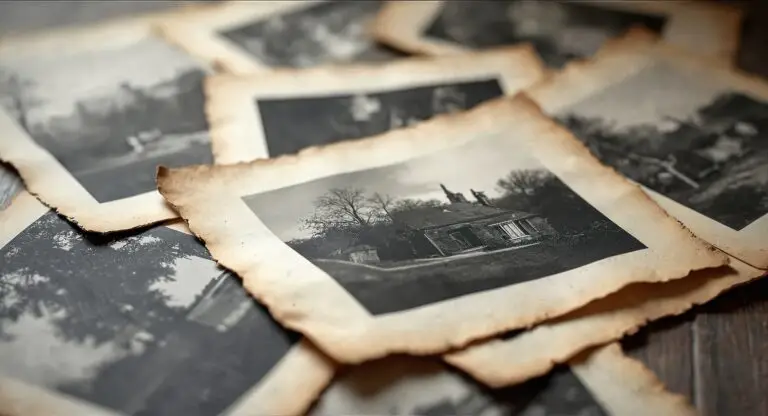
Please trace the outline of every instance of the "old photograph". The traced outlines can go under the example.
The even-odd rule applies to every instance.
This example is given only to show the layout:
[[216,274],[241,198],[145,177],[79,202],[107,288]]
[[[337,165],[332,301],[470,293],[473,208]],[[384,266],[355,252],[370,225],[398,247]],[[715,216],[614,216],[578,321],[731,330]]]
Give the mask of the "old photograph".
[[[471,108],[483,102],[503,95],[504,91],[496,78],[408,88],[404,89],[329,96],[276,99],[256,99],[255,104],[260,117],[270,157],[295,153],[306,147],[326,144],[343,140],[367,137],[383,133],[390,130],[414,124],[440,114],[457,112]],[[302,119],[301,123],[289,122]]]
[[557,113],[558,120],[589,146],[592,152],[605,163],[612,166],[631,179],[734,230],[741,230],[768,213],[768,135],[768,103],[743,93],[730,90],[724,85],[692,77],[685,71],[668,64],[660,63],[643,70],[629,79],[605,89]]
[[219,35],[230,41],[265,65],[272,67],[308,67],[324,64],[351,61],[366,61],[371,62],[384,61],[405,56],[401,53],[376,43],[368,33],[368,26],[384,2],[380,1],[324,1],[313,3],[299,9],[266,18],[237,27],[220,31]]
[[328,177],[243,198],[247,205],[274,234],[294,250],[331,276],[373,315],[397,312],[481,291],[504,287],[553,275],[610,257],[646,248],[643,244],[623,230],[586,202],[537,161],[525,153],[505,147],[489,146],[485,140],[476,140],[466,145],[449,149],[403,163]]
[[495,0],[465,1],[442,1],[438,13],[424,31],[423,36],[456,43],[463,46],[477,49],[526,42],[532,43],[541,57],[549,66],[559,68],[571,60],[592,56],[607,39],[620,35],[633,26],[641,25],[660,34],[667,20],[665,16],[619,10],[593,5],[561,1]]
[[565,365],[545,376],[516,386],[493,390],[485,388],[476,382],[432,359],[405,357],[395,357],[366,363],[341,376],[324,394],[309,414],[313,416],[333,416],[341,414],[355,414],[413,416],[450,416],[461,415],[494,416],[514,415],[529,416],[564,415],[603,416],[608,414],[573,372]]
[[118,47],[75,53],[64,51],[60,54],[20,57],[6,55],[0,59],[0,87],[2,108],[41,146],[53,155],[98,202],[107,202],[145,193],[155,189],[155,170],[157,165],[178,166],[211,162],[210,148],[204,111],[204,96],[201,83],[207,71],[181,51],[156,38],[147,38],[134,43]]
[[299,339],[298,335],[285,331],[243,289],[238,278],[219,268],[195,237],[167,228],[156,228],[142,233],[110,237],[85,235],[52,212],[42,216],[0,250],[0,364],[1,374],[131,415],[211,415],[221,413],[267,375]]

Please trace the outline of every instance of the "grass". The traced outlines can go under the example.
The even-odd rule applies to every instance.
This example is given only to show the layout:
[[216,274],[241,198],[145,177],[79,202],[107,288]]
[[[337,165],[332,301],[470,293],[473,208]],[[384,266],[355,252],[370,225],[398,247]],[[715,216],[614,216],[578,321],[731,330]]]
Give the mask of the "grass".
[[349,263],[316,262],[317,266],[329,274],[374,315],[405,310],[456,297],[526,282],[569,270],[609,257],[644,248],[638,241],[622,231],[588,239],[578,245],[552,244],[542,244],[524,247],[517,250],[493,252],[480,256],[462,257],[452,261],[437,263],[432,266],[401,270],[379,270]]

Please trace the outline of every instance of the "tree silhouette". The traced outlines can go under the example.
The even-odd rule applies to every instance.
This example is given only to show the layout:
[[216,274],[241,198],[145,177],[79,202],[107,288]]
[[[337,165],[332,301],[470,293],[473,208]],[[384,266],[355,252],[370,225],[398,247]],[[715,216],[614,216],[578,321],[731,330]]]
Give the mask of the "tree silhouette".
[[310,217],[304,219],[302,225],[303,229],[311,230],[314,236],[322,236],[333,230],[354,230],[370,226],[376,217],[377,211],[370,203],[363,190],[350,188],[334,188],[314,201],[315,211]]
[[391,210],[393,213],[402,212],[423,208],[433,208],[440,207],[445,205],[445,203],[436,199],[424,200],[406,198],[404,199],[397,200]]
[[358,235],[362,231],[383,223],[393,223],[396,219],[396,213],[427,207],[439,207],[444,203],[435,199],[429,200],[420,200],[408,198],[398,199],[389,195],[377,193],[367,196],[363,189],[353,188],[333,188],[315,200],[314,204],[315,210],[312,215],[301,220],[302,229],[308,230],[312,232],[313,237],[320,238],[326,237],[332,234]]
[[205,249],[185,242],[171,230],[161,230],[117,237],[95,238],[84,235],[54,214],[49,212],[1,250],[4,261],[0,287],[0,334],[10,336],[5,330],[8,323],[17,321],[20,316],[27,314],[37,317],[47,316],[63,339],[80,342],[89,339],[98,344],[119,338],[127,332],[160,330],[179,317],[183,311],[168,304],[168,296],[153,286],[158,283],[172,280],[175,272],[175,260],[192,256],[208,257]]
[[439,207],[445,203],[437,200],[420,200],[408,198],[396,198],[390,195],[378,193],[368,194],[362,189],[350,188],[336,188],[329,191],[314,201],[315,210],[312,215],[301,220],[301,228],[311,232],[311,238],[291,240],[286,243],[307,258],[324,258],[336,251],[360,244],[372,245],[378,249],[380,258],[385,259],[413,258],[415,252],[410,242],[411,232],[396,222],[398,213],[426,207]]
[[372,209],[380,210],[375,217],[380,220],[387,220],[391,222],[395,222],[397,213],[423,208],[432,207],[438,207],[445,204],[437,199],[424,200],[405,198],[398,199],[386,194],[375,193],[367,200],[371,205]]
[[377,192],[368,198],[368,202],[377,209],[381,210],[384,216],[390,220],[393,220],[392,215],[392,211],[396,202],[392,196],[385,194],[381,194]]
[[502,195],[495,203],[501,208],[515,210],[538,214],[547,219],[559,234],[576,234],[589,231],[604,230],[607,224],[614,229],[619,230],[616,226],[569,188],[558,178],[549,171],[542,169],[525,170],[513,171],[497,182],[497,186]]
[[0,69],[0,97],[3,97],[3,102],[5,108],[15,116],[18,123],[26,131],[30,132],[29,112],[43,103],[41,99],[34,95],[34,89],[36,85],[33,81],[24,78],[15,73],[6,70]]
[[530,169],[526,170],[519,170],[511,171],[508,175],[497,182],[498,188],[504,193],[510,195],[532,195],[545,185],[553,177],[550,173],[544,170],[537,170]]

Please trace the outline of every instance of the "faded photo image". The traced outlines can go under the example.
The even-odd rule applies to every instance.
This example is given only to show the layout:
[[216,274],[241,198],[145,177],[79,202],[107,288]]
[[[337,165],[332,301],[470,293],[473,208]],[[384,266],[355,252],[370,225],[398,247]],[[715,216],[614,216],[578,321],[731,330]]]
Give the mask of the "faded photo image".
[[742,93],[732,91],[717,83],[697,80],[685,72],[663,63],[643,70],[631,78],[608,88],[558,113],[558,120],[589,146],[596,156],[628,177],[673,200],[735,230],[741,230],[768,213],[768,104]]
[[586,202],[543,166],[520,149],[520,142],[513,140],[495,140],[491,147],[485,139],[395,165],[332,176],[243,198],[251,209],[277,237],[332,277],[374,315],[401,311],[481,291],[494,289],[550,276],[610,257],[646,248],[642,244]]
[[368,31],[369,24],[375,17],[384,1],[322,1],[299,9],[219,32],[220,35],[234,43],[261,62],[272,67],[307,67],[330,63],[350,61],[383,61],[403,57],[401,53],[375,43]]
[[660,33],[666,22],[665,16],[642,14],[592,5],[561,1],[529,0],[485,0],[473,1],[460,0],[456,1],[444,1],[438,14],[424,32],[425,36],[457,43],[464,46],[478,49],[527,42],[532,43],[544,62],[551,67],[561,67],[570,60],[592,56],[607,39],[621,35],[632,26],[639,25]]
[[155,170],[157,165],[178,166],[211,162],[210,148],[204,111],[203,78],[207,73],[184,53],[157,39],[150,38],[124,46],[79,53],[62,52],[56,55],[18,58],[7,56],[0,60],[0,104],[37,143],[51,153],[81,184],[98,202],[108,202],[155,190]]
[[326,144],[342,140],[368,137],[426,120],[440,114],[457,112],[469,109],[483,102],[503,95],[503,90],[496,78],[448,84],[416,87],[406,89],[343,95],[300,98],[270,99],[256,99],[255,104],[260,117],[270,157],[295,153],[306,147]]
[[212,415],[221,413],[265,376],[299,338],[285,331],[243,289],[238,278],[218,268],[203,246],[189,235],[165,228],[114,238],[86,236],[51,212],[41,217],[0,250],[0,374],[69,395],[130,415]]
[[393,415],[402,416],[451,416],[462,415],[485,416],[505,416],[512,415],[529,416],[568,415],[591,416],[603,416],[608,415],[588,390],[568,367],[559,367],[554,371],[544,376],[516,386],[494,390],[487,389],[441,363],[423,358],[397,357],[366,363],[341,376],[324,394],[311,412],[309,416],[333,416],[341,414]]

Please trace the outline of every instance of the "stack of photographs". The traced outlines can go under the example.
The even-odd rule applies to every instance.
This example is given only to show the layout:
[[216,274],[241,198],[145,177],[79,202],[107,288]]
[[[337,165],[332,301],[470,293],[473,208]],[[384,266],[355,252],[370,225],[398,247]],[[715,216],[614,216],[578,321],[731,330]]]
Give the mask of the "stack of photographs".
[[732,69],[742,15],[736,8],[703,2],[487,1],[307,1],[201,3],[78,27],[6,38],[0,46],[0,158],[15,169],[27,189],[19,191],[11,175],[0,177],[0,195],[17,194],[0,215],[0,414],[113,415],[563,415],[697,414],[689,399],[668,389],[646,366],[624,353],[618,341],[652,321],[683,312],[767,274],[768,251],[768,83]]

